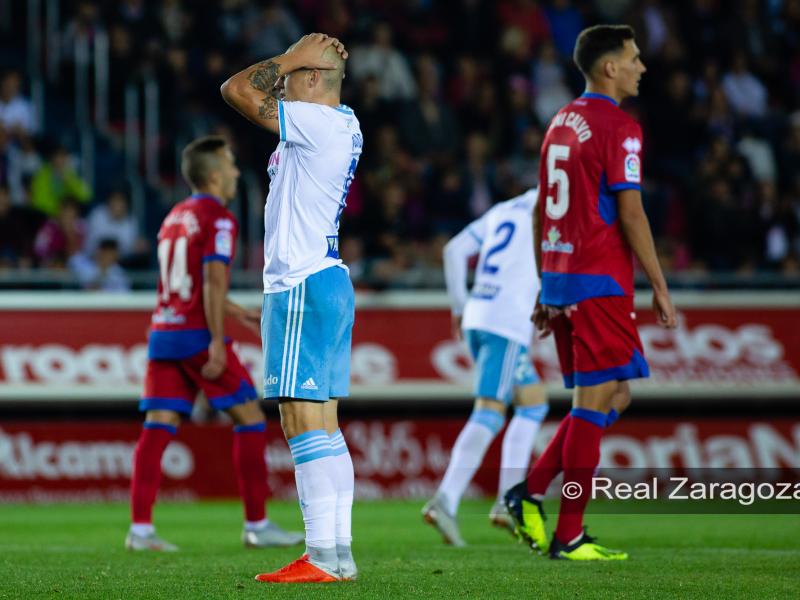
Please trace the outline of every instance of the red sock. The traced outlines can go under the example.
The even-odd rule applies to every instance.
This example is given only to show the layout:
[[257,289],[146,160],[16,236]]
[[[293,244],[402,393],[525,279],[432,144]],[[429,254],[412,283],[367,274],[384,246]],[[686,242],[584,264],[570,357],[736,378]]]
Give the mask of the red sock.
[[177,428],[171,425],[145,422],[134,453],[131,486],[131,518],[133,523],[148,524],[152,523],[152,511],[156,498],[161,478],[161,464],[162,456],[166,447],[177,432]]
[[562,469],[562,448],[571,417],[569,413],[561,422],[554,436],[542,454],[532,466],[529,472],[527,485],[528,493],[533,494],[544,495],[549,485]]
[[[595,421],[573,415],[563,444],[563,456],[564,484],[572,482],[577,483],[583,491],[577,498],[567,498],[562,492],[559,518],[555,534],[559,541],[566,544],[582,534],[583,515],[589,499],[593,474],[600,457],[600,443],[605,427],[599,424],[600,417]],[[605,414],[584,409],[576,409],[602,417],[604,423]]]
[[239,491],[244,504],[245,520],[253,522],[262,520],[267,517],[265,505],[269,492],[267,477],[267,469],[265,457],[266,439],[265,423],[239,426],[234,428],[233,454],[233,462],[237,477]]

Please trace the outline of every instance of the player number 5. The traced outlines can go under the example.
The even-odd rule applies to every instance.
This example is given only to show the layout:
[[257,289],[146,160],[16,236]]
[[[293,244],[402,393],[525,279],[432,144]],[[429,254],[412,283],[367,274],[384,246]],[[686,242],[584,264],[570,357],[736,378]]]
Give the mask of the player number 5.
[[548,217],[555,220],[560,219],[565,215],[569,207],[569,181],[567,173],[555,164],[559,161],[564,161],[569,158],[570,150],[569,146],[554,144],[548,147],[547,162],[548,180],[549,188],[554,185],[556,186],[556,194],[552,195],[548,194],[546,198],[546,213]]

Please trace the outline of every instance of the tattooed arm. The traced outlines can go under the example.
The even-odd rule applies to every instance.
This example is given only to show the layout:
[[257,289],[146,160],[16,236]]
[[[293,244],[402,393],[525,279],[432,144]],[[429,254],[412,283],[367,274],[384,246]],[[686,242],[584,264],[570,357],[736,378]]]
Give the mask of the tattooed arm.
[[281,76],[301,67],[293,65],[290,53],[260,62],[251,66],[228,79],[221,87],[221,92],[225,101],[232,107],[253,123],[275,133],[279,133],[278,112],[278,101],[280,90],[276,85]]
[[304,36],[284,54],[260,62],[241,71],[222,84],[221,93],[227,103],[252,122],[275,133],[279,133],[278,112],[278,102],[280,91],[276,84],[282,76],[300,69],[328,69],[335,66],[322,58],[323,52],[331,45],[335,46],[339,54],[346,58],[347,54],[342,44],[335,38],[316,33]]

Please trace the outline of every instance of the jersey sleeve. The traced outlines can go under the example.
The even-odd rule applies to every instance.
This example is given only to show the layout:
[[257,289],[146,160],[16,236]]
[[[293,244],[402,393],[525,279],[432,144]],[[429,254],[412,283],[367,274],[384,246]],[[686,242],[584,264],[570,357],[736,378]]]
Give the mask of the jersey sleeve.
[[208,220],[205,230],[205,236],[202,261],[204,263],[212,261],[219,261],[229,265],[235,254],[235,244],[238,226],[234,218],[229,214],[210,214]]
[[480,247],[487,235],[487,230],[488,210],[484,215],[469,224],[462,232],[470,235],[477,244],[477,248],[476,253],[480,248]]
[[280,140],[291,143],[313,150],[317,149],[325,143],[332,131],[332,120],[322,105],[311,103],[295,101],[291,102],[278,101],[279,115],[279,130]]
[[609,146],[606,150],[606,161],[605,170],[608,188],[613,192],[629,189],[641,190],[642,176],[641,156],[642,152],[642,136],[641,127],[635,121],[631,121],[618,128],[610,136]]
[[468,267],[468,261],[470,257],[480,252],[482,239],[478,238],[472,227],[481,220],[485,223],[486,219],[482,218],[469,225],[447,243],[443,253],[443,263],[446,287],[451,306],[452,314],[461,316],[468,297],[467,281]]

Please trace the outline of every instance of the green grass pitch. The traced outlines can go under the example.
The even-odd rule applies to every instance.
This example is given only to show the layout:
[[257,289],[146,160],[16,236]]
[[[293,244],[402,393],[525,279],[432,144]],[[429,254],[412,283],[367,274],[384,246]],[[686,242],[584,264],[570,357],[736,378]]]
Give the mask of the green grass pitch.
[[[487,523],[488,502],[468,501],[462,504],[460,521],[469,548],[455,549],[442,545],[435,531],[421,522],[419,501],[357,502],[354,513],[355,555],[360,568],[360,581],[320,586],[280,586],[257,583],[253,578],[256,573],[275,569],[298,556],[302,549],[246,550],[240,545],[241,509],[236,502],[158,505],[155,513],[160,535],[182,547],[178,554],[128,554],[122,547],[127,525],[127,507],[119,504],[103,505],[0,506],[0,598],[267,598],[490,598],[796,598],[800,590],[800,519],[797,515],[589,515],[587,522],[601,543],[627,550],[632,556],[628,562],[598,564],[554,562],[535,555]],[[301,521],[296,503],[272,503],[269,516],[284,526],[300,529]]]

